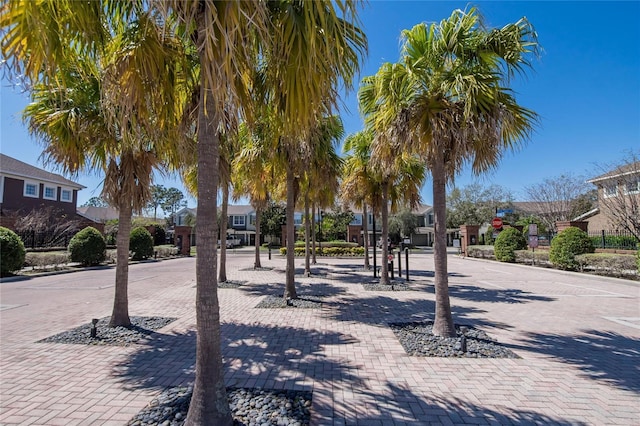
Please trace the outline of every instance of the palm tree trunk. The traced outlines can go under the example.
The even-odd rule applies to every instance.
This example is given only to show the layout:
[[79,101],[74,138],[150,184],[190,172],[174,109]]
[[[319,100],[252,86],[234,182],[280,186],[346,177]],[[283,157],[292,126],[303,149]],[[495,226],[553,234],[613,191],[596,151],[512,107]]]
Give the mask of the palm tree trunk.
[[[224,379],[221,346],[219,302],[217,292],[217,194],[219,177],[218,162],[219,158],[218,119],[213,101],[213,93],[201,89],[198,120],[198,199],[197,216],[198,220],[196,231],[198,246],[198,254],[196,258],[196,318],[197,322],[196,363],[194,388],[185,424],[189,426],[217,425],[224,426],[232,426],[232,419],[227,397]],[[201,73],[202,87],[206,87],[205,73]],[[201,52],[200,59],[204,64],[204,56]],[[201,29],[200,34],[207,33]]]
[[132,208],[130,200],[125,197],[121,197],[118,208],[119,210],[119,216],[118,231],[116,239],[116,266],[115,289],[114,303],[109,326],[114,327],[120,326],[127,327],[131,326],[128,310],[128,284],[129,250],[130,238],[132,219]]
[[315,203],[312,203],[311,208],[312,213],[311,216],[312,241],[312,264],[317,264],[316,251],[317,238],[316,237],[316,226],[315,211],[316,213]]
[[260,242],[261,230],[260,232],[262,209],[259,207],[255,209],[256,213],[256,220],[255,225],[256,229],[255,234],[255,254],[254,269],[261,268],[260,249],[261,245]]
[[388,257],[389,249],[387,242],[388,238],[388,189],[387,185],[383,185],[382,191],[381,210],[382,222],[381,237],[382,244],[381,253],[381,267],[380,282],[381,284],[390,285],[389,273],[387,255]]
[[286,224],[286,280],[284,298],[297,299],[297,294],[295,286],[295,255],[294,251],[295,245],[295,227],[294,220],[295,198],[295,177],[291,165],[287,165],[287,170],[286,174],[287,182]]
[[220,247],[220,264],[219,269],[218,282],[227,282],[226,269],[226,246],[228,211],[229,189],[228,185],[224,184],[222,190],[222,195],[223,197],[221,209],[220,228],[220,235],[219,237],[221,242]]
[[369,260],[369,249],[368,226],[368,219],[367,208],[366,203],[363,203],[363,223],[364,245],[364,250],[365,254],[364,265],[365,270],[370,270],[371,268]]
[[310,240],[311,231],[310,226],[310,222],[309,203],[308,190],[305,194],[304,204],[305,224],[305,277],[311,277],[310,260],[310,253],[311,249]]
[[455,337],[456,333],[452,316],[449,296],[448,285],[447,251],[446,240],[446,178],[444,164],[444,160],[441,153],[434,161],[432,166],[434,215],[434,257],[435,279],[435,319],[433,327],[433,334],[444,337]]

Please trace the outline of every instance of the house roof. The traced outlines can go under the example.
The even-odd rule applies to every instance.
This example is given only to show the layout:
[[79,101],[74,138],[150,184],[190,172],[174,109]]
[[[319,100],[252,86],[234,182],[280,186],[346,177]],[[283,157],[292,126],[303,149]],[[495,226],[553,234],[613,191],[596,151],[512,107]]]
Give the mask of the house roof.
[[238,216],[243,215],[247,215],[253,212],[254,212],[254,208],[250,205],[229,205],[227,211],[227,216],[231,216],[234,215]]
[[113,220],[119,218],[118,210],[112,207],[81,206],[77,208],[77,212],[81,215],[95,221],[100,222],[105,222],[109,220]]
[[79,190],[86,187],[68,179],[58,174],[52,173],[13,158],[7,155],[0,153],[0,173],[7,176],[25,179],[32,179],[67,186]]
[[598,176],[587,181],[587,182],[592,183],[596,183],[619,177],[637,174],[640,174],[640,161],[636,161],[618,167],[613,170]]

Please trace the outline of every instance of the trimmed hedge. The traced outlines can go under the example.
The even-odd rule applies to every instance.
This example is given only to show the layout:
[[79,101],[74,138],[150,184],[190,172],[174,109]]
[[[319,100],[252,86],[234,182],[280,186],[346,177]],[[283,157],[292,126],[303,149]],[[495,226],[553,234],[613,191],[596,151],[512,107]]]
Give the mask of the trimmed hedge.
[[[355,246],[353,247],[326,247],[323,245],[322,249],[316,248],[316,254],[322,256],[364,256],[364,247]],[[302,247],[294,247],[294,256],[305,256],[306,250],[304,246]],[[280,255],[286,255],[287,251],[286,247],[280,247]]]
[[16,233],[9,229],[4,227],[0,227],[0,276],[10,275],[12,273],[21,269],[24,263],[25,259],[26,250],[22,241]]
[[150,233],[146,228],[140,226],[133,229],[130,235],[130,245],[129,249],[132,253],[132,260],[137,261],[149,258],[153,256],[153,238]]
[[516,261],[515,251],[524,249],[527,247],[527,243],[521,232],[515,228],[507,228],[499,233],[494,243],[494,252],[497,260],[503,262],[510,262],[512,263]]
[[85,266],[97,265],[104,261],[106,257],[106,243],[104,237],[96,228],[90,227],[86,227],[75,235],[71,240],[68,247],[70,258],[72,262],[78,262]]
[[569,270],[577,270],[580,266],[575,257],[580,254],[593,253],[595,249],[587,233],[576,227],[569,227],[562,231],[552,240],[549,253],[549,259],[554,265],[560,269]]
[[592,270],[600,275],[606,275],[618,277],[626,277],[634,274],[636,265],[636,259],[634,255],[626,255],[606,253],[589,253],[575,256],[575,261],[580,270]]

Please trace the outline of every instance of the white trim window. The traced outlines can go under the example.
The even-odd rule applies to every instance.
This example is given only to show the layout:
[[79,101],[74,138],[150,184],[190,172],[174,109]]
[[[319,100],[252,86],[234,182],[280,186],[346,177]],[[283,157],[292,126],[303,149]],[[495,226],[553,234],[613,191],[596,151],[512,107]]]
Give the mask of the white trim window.
[[60,201],[65,202],[69,202],[69,203],[73,202],[73,192],[71,189],[63,188],[62,187],[60,197]]
[[625,187],[625,193],[629,195],[632,194],[636,194],[640,193],[640,177],[638,177],[638,178],[627,181]]
[[603,187],[603,194],[605,198],[609,198],[614,197],[617,195],[617,185],[615,184],[609,184],[604,186]]
[[39,183],[28,181],[24,181],[24,185],[23,194],[24,197],[37,198],[39,197]]
[[234,214],[233,219],[233,226],[245,226],[245,216],[235,216]]
[[43,193],[43,198],[49,200],[57,200],[57,187],[51,186],[47,186],[45,183]]

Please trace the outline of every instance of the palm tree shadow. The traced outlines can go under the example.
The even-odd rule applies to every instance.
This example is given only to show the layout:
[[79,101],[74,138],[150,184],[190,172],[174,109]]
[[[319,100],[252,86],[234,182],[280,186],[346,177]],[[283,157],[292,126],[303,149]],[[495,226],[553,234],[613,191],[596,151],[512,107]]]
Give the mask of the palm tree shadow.
[[[311,296],[322,297],[338,296],[346,293],[346,289],[333,285],[329,282],[317,282],[313,283],[296,281],[296,290],[299,297]],[[257,296],[274,295],[279,297],[284,294],[285,285],[283,281],[282,283],[249,283],[240,287],[238,289],[252,296]]]
[[[529,410],[517,409],[502,407],[500,411],[454,397],[430,396],[418,395],[412,391],[411,387],[403,383],[395,383],[388,381],[383,384],[384,390],[373,391],[363,388],[355,392],[359,400],[357,406],[366,406],[367,410],[363,412],[353,407],[339,407],[340,402],[336,402],[336,412],[344,414],[345,424],[498,424],[521,425],[543,424],[567,425],[587,425],[585,423],[553,416]],[[314,411],[322,413],[330,412],[332,408],[321,405],[321,401],[314,400]]]
[[522,345],[510,345],[508,346],[552,356],[564,362],[578,367],[586,377],[612,385],[624,390],[640,393],[640,365],[638,361],[640,354],[640,339],[626,336],[617,333],[595,330],[586,330],[577,335],[565,335],[534,333],[529,333]]
[[[359,342],[353,336],[331,331],[308,330],[302,328],[259,324],[249,325],[234,323],[223,323],[221,327],[221,334],[225,379],[228,386],[253,388],[311,390],[311,378],[317,381],[330,380],[337,376],[355,385],[362,385],[352,365],[325,358],[323,352],[324,345],[347,345]],[[158,389],[189,384],[194,380],[195,365],[196,331],[189,331],[185,333],[157,334],[138,350],[114,366],[113,373],[128,389]]]
[[[339,321],[350,321],[387,327],[391,323],[397,323],[432,320],[435,309],[435,302],[431,300],[416,299],[412,300],[399,300],[392,297],[381,295],[376,295],[368,297],[358,296],[346,296],[331,304],[332,308],[329,312],[330,317]],[[484,319],[481,315],[487,311],[478,308],[454,306],[452,310],[455,323],[459,325],[469,325],[475,327],[493,327],[505,329],[511,329],[510,325]]]
[[[535,301],[539,301],[550,302],[556,300],[555,298],[537,295],[529,292],[516,289],[489,289],[470,285],[449,283],[449,296],[471,301],[481,302],[504,303],[512,303],[510,304],[525,303]],[[434,293],[435,287],[430,287],[427,291]]]

